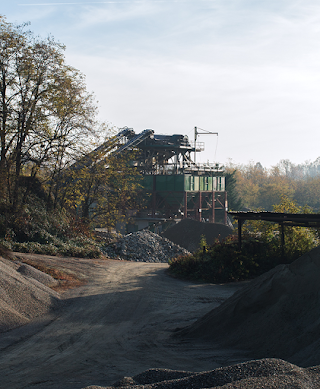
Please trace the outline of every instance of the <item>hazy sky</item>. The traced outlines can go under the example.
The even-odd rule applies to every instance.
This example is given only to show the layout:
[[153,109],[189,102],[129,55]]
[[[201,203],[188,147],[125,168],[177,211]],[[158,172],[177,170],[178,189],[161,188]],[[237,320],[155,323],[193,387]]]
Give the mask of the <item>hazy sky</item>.
[[225,163],[231,158],[235,163],[260,162],[266,167],[276,164],[281,159],[290,159],[294,164],[316,159],[320,153],[320,2],[315,0],[179,0],[75,1],[0,0],[0,13],[13,23],[31,22],[30,30],[45,38],[49,33],[66,46],[66,61],[86,75],[88,90],[94,92],[99,102],[100,119],[117,127],[130,126],[138,132],[150,127],[157,133],[187,135],[193,140],[193,126],[219,133],[218,137],[214,135],[200,136],[198,140],[205,142],[206,149],[196,160]]

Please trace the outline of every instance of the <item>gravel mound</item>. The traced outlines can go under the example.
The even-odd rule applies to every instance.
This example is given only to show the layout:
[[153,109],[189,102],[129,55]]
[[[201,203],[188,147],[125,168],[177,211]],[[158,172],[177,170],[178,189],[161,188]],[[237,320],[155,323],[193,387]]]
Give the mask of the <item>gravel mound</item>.
[[59,284],[60,283],[51,276],[29,265],[25,264],[23,264],[16,270],[20,273],[27,277],[28,277],[32,278],[45,285],[49,287],[54,286]]
[[223,346],[230,346],[242,349],[247,349],[256,357],[275,357],[288,360],[301,366],[320,365],[320,295],[319,291],[320,269],[320,246],[301,257],[289,265],[280,265],[252,281],[245,287],[237,292],[218,307],[210,312],[190,326],[178,332],[178,336],[216,342]]
[[184,254],[191,254],[187,250],[175,244],[169,240],[155,233],[144,230],[126,235],[121,239],[116,242],[109,245],[105,246],[103,250],[104,254],[111,258],[118,259],[140,262],[158,262],[167,263],[169,259],[174,258],[179,255]]
[[178,223],[164,231],[161,235],[173,242],[183,247],[189,251],[193,252],[199,249],[199,245],[202,235],[204,235],[208,244],[211,245],[215,242],[216,239],[222,240],[231,234],[233,230],[229,227],[223,224],[217,223],[205,223],[190,219],[183,219]]
[[8,264],[8,261],[0,258],[0,332],[4,332],[19,326],[26,324],[34,318],[49,312],[52,309],[58,306],[60,301],[58,293],[50,289],[42,283],[35,279],[25,276],[16,270],[17,264]]
[[174,371],[163,369],[152,369],[133,377],[127,377],[110,387],[105,387],[91,386],[84,389],[109,389],[113,388],[152,389],[208,389],[212,388],[221,389],[255,389],[259,388],[278,389],[305,389],[318,388],[320,383],[320,378],[319,369],[304,369],[280,359],[262,359],[220,368],[214,370],[199,373],[180,371]]

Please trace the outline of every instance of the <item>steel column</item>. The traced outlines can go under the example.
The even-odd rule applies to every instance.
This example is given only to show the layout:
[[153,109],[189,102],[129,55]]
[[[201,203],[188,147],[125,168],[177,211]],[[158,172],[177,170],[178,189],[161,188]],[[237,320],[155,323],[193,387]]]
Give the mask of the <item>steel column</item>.
[[202,195],[201,191],[199,191],[198,206],[198,221],[200,221],[201,223],[202,217]]
[[225,192],[225,198],[224,213],[224,224],[227,225],[227,217],[228,205],[227,196],[227,192]]
[[242,227],[243,221],[242,219],[238,219],[238,248],[240,252],[242,248]]
[[188,211],[187,204],[188,196],[186,190],[184,193],[184,217],[182,218],[186,219],[188,216]]
[[155,217],[156,205],[156,175],[153,175],[153,183],[152,200],[152,215],[153,219]]
[[212,191],[212,223],[215,223],[215,191]]

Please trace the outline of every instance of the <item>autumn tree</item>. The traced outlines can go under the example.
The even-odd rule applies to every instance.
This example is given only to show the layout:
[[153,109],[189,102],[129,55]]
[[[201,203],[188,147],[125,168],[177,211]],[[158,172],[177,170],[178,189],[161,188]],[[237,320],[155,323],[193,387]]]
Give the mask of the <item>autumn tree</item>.
[[36,37],[23,26],[14,26],[1,17],[0,22],[0,46],[1,50],[0,63],[0,116],[1,120],[0,135],[0,171],[1,187],[11,206],[13,212],[17,211],[20,204],[26,196],[21,197],[20,178],[23,173],[35,178],[42,168],[42,172],[50,170],[52,180],[70,159],[74,158],[74,153],[78,153],[81,146],[93,130],[94,124],[95,107],[92,96],[86,90],[83,75],[75,69],[66,65],[63,53],[65,47],[50,37],[43,39]]
[[226,182],[226,190],[228,194],[228,208],[235,211],[237,210],[241,210],[242,206],[242,201],[237,190],[237,170],[231,170],[225,172]]
[[226,174],[233,174],[234,180],[234,190],[237,194],[237,196],[240,200],[243,207],[248,208],[254,208],[258,207],[259,191],[260,186],[264,183],[266,175],[265,171],[260,164],[255,164],[251,162],[247,165],[236,165],[232,163],[227,164],[226,169]]
[[[281,243],[282,229],[281,225],[276,223],[258,220],[251,220],[245,222],[243,226],[243,235],[256,238],[262,242],[268,244],[270,253],[274,253],[275,259],[278,255],[280,257],[284,256],[283,260],[290,262],[296,259],[319,244],[318,232],[316,229],[297,226],[285,226],[283,230],[285,243],[282,252]],[[272,212],[298,214],[305,213],[311,213],[312,209],[309,207],[300,207],[295,201],[284,195],[282,195],[279,202],[272,206]]]
[[128,215],[128,210],[138,209],[142,206],[143,198],[140,194],[142,177],[137,169],[132,165],[135,155],[134,150],[116,155],[99,150],[97,151],[92,151],[79,161],[66,170],[61,182],[57,197],[62,205],[72,209],[86,222],[92,222],[96,225],[107,227],[114,227],[116,222],[124,220]]

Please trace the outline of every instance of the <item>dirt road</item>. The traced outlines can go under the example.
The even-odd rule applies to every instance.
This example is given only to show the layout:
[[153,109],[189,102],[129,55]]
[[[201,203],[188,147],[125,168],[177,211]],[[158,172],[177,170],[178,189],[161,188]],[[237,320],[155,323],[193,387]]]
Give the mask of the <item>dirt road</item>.
[[109,260],[97,261],[68,259],[65,263],[66,268],[75,269],[86,275],[88,281],[86,285],[68,291],[63,294],[64,304],[60,310],[31,324],[0,335],[0,387],[13,389],[31,388],[78,389],[90,385],[109,385],[124,376],[132,376],[149,368],[165,368],[198,371],[209,370],[246,359],[241,353],[216,349],[203,344],[196,346],[186,343],[181,343],[170,337],[173,329],[190,324],[234,293],[240,285],[213,285],[197,284],[174,279],[166,274],[167,264],[141,263]]

